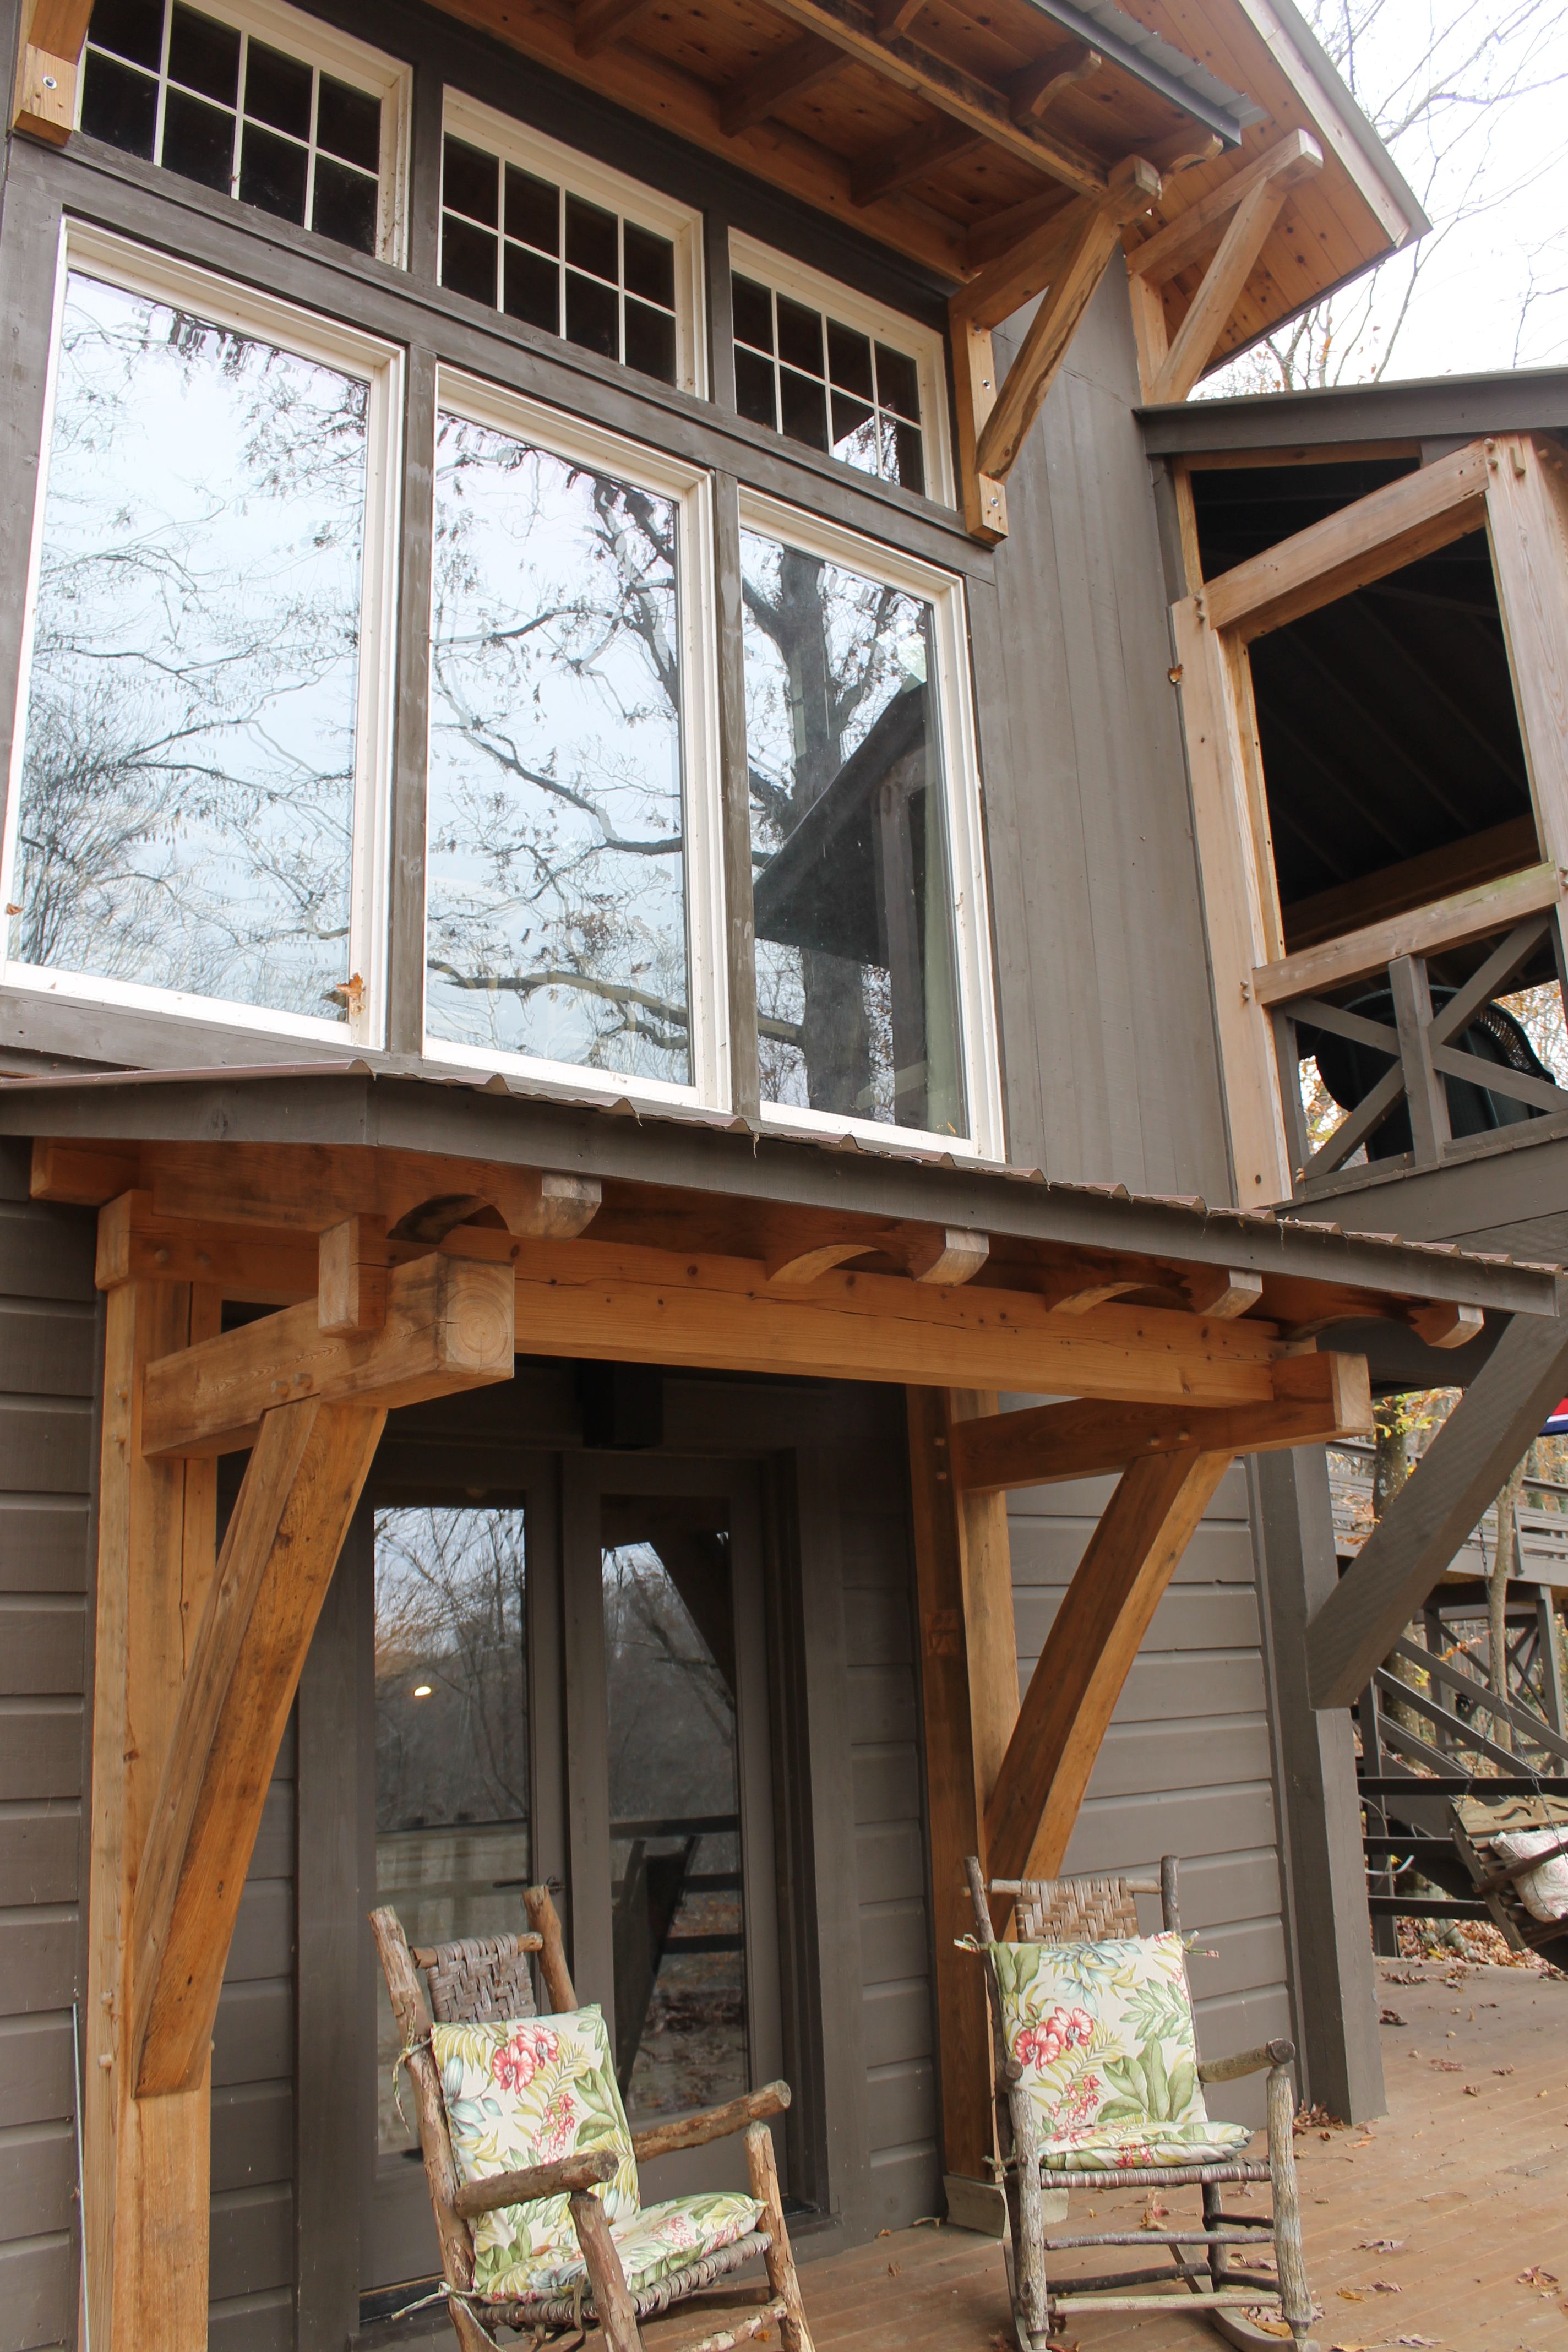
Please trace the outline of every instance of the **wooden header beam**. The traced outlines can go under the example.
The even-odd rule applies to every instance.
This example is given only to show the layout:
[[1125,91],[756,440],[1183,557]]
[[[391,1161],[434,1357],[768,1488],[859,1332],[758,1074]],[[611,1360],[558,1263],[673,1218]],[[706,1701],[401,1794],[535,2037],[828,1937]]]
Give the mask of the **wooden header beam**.
[[92,11],[92,0],[30,0],[25,9],[13,109],[13,128],[57,145],[63,144],[74,125],[80,59]]

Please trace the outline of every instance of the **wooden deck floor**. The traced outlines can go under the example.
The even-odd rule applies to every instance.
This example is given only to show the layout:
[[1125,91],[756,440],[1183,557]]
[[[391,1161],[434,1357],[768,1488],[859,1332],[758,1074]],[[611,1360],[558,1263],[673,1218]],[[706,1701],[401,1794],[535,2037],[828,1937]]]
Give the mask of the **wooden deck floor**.
[[[1313,2334],[1325,2351],[1364,2352],[1400,2346],[1442,2347],[1442,2352],[1568,2352],[1568,1982],[1500,1968],[1468,1969],[1453,1982],[1434,1964],[1379,1962],[1381,1997],[1398,2021],[1382,2027],[1390,2113],[1368,2127],[1298,2137],[1309,2274],[1324,2313]],[[966,2231],[923,2226],[805,2267],[803,2283],[818,2352],[1005,2352],[1012,2342],[999,2246]],[[1082,2352],[1194,2352],[1219,2342],[1196,2317],[1113,2314],[1073,2324]],[[1144,2210],[1142,2193],[1095,2200],[1095,2219],[1135,2227]],[[1072,2227],[1088,2212],[1088,2200],[1075,2196]],[[1373,2251],[1377,2238],[1397,2242],[1393,2251]]]

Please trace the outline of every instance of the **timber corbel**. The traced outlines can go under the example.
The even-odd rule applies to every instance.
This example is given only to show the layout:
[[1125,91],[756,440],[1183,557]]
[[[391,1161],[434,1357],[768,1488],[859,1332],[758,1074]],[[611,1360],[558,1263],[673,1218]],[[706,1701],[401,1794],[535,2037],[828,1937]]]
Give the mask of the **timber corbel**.
[[[1068,208],[1031,240],[1027,264],[1002,256],[952,298],[950,304],[965,520],[972,535],[994,542],[1007,532],[1004,483],[1055,379],[1078,326],[1127,226],[1159,200],[1162,184],[1158,172],[1142,157],[1131,156],[1114,169],[1105,188]],[[1044,298],[1005,381],[997,381],[991,329],[1034,289],[1036,278],[1046,287]]]
[[80,61],[92,9],[92,0],[32,0],[25,16],[24,37],[19,46],[12,127],[56,145],[64,143],[74,126]]
[[[1150,404],[1180,402],[1185,398],[1206,369],[1292,187],[1322,169],[1322,151],[1308,134],[1297,130],[1129,253],[1143,399]],[[1173,341],[1168,338],[1163,287],[1194,260],[1215,231],[1221,238]]]

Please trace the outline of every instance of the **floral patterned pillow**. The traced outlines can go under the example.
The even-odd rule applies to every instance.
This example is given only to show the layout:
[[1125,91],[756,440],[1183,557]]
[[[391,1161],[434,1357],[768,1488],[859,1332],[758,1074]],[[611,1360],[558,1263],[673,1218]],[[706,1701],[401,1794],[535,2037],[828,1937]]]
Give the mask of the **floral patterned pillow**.
[[1568,1823],[1560,1822],[1552,1827],[1498,1834],[1493,1842],[1499,1858],[1507,1864],[1542,1856],[1541,1866],[1515,1880],[1516,1890],[1526,1909],[1536,1918],[1547,1922],[1568,1918],[1568,1855],[1561,1851],[1568,1838]]
[[1198,2081],[1195,2037],[1180,1937],[1171,1934],[1089,1944],[994,1944],[1008,2050],[1023,2069],[1022,2082],[1035,2114],[1043,2161],[1054,2168],[1194,2163],[1233,2157],[1251,2137],[1246,2126],[1209,2121]]
[[[431,2047],[442,2076],[448,2123],[459,2176],[465,2182],[606,2147],[617,2157],[616,2172],[593,2192],[601,2198],[611,2224],[634,2219],[639,2211],[637,2175],[602,2013],[594,2007],[523,2021],[435,2024]],[[519,2292],[535,2278],[577,2263],[578,2245],[566,2195],[492,2211],[474,2222],[476,2290],[484,2297]]]

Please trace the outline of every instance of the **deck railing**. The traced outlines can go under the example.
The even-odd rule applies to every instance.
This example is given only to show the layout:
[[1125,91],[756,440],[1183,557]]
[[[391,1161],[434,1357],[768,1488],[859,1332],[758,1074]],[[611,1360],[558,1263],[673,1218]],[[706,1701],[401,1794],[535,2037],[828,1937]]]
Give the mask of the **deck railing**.
[[[1563,968],[1558,911],[1551,907],[1516,922],[1458,986],[1433,982],[1427,952],[1397,953],[1328,979],[1339,996],[1352,995],[1352,1003],[1331,1001],[1322,979],[1293,994],[1279,993],[1271,1005],[1282,1111],[1297,1197],[1307,1196],[1341,1174],[1362,1146],[1370,1146],[1403,1105],[1410,1131],[1407,1150],[1376,1156],[1389,1171],[1434,1169],[1489,1147],[1486,1133],[1454,1131],[1452,1088],[1456,1081],[1489,1097],[1492,1128],[1526,1121],[1530,1139],[1568,1126],[1568,1091],[1534,1070],[1468,1051],[1461,1041],[1486,1018],[1489,1007],[1550,947],[1559,990]],[[1313,1138],[1299,1083],[1302,1062],[1316,1055],[1321,1037],[1342,1041],[1386,1065],[1326,1135]],[[1385,994],[1394,1018],[1373,1018],[1354,1003]],[[1290,963],[1307,964],[1306,956],[1277,968],[1284,985]],[[1506,1039],[1509,1034],[1493,1015],[1494,1028]]]

